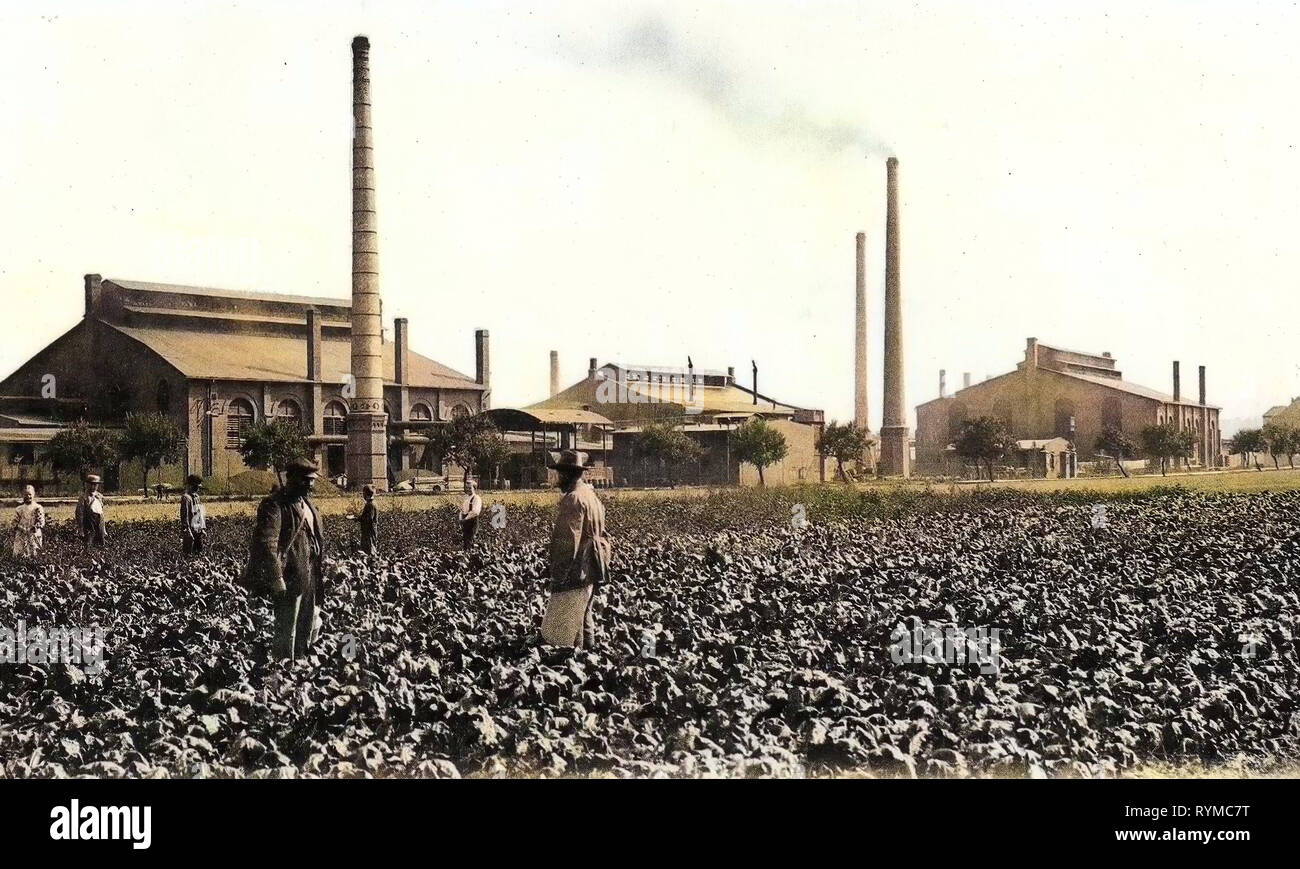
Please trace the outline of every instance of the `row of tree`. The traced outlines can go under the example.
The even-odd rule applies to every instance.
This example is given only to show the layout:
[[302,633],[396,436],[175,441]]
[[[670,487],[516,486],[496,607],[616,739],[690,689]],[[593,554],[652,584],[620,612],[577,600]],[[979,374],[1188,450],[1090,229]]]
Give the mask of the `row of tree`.
[[[697,469],[707,454],[707,449],[697,440],[691,437],[674,422],[656,422],[647,424],[633,437],[634,448],[646,467],[655,466],[663,477],[673,483],[683,479],[683,470],[693,466]],[[753,417],[728,433],[730,456],[737,461],[753,465],[757,468],[760,485],[765,485],[765,469],[788,456],[788,444],[784,435],[766,422],[762,417]]]
[[1260,428],[1246,429],[1240,431],[1231,439],[1231,453],[1242,456],[1244,464],[1257,464],[1254,458],[1256,453],[1268,453],[1274,462],[1275,468],[1279,468],[1279,458],[1285,457],[1293,469],[1295,453],[1300,453],[1300,429],[1287,423],[1273,421]]

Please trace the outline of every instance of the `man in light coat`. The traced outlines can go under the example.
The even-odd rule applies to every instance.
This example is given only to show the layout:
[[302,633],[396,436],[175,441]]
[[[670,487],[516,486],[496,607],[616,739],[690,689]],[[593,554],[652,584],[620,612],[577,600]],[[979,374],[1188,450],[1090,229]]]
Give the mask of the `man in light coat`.
[[595,640],[592,604],[596,590],[607,579],[611,548],[605,530],[605,511],[593,488],[583,480],[587,458],[586,453],[566,449],[550,467],[558,472],[558,484],[563,493],[550,543],[550,593],[541,628],[542,641],[552,645],[592,648]]
[[276,657],[294,659],[304,656],[317,639],[321,622],[318,610],[323,601],[324,559],[324,536],[320,513],[309,497],[319,474],[318,467],[308,459],[300,458],[289,463],[285,472],[286,483],[260,503],[250,544],[249,561],[242,581],[252,592],[270,597],[275,613],[275,636],[272,650]]

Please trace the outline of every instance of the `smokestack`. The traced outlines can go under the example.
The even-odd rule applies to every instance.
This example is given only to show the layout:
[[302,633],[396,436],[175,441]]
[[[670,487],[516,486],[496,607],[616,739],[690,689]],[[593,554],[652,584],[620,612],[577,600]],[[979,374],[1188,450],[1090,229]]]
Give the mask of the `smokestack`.
[[89,318],[98,312],[102,293],[102,276],[98,274],[86,274],[84,278],[85,300],[85,316]]
[[1199,393],[1199,404],[1203,406],[1206,405],[1206,368],[1203,364],[1198,367]]
[[688,399],[693,405],[695,397],[695,380],[693,370],[693,362],[690,356],[688,355]]
[[727,381],[728,385],[734,385],[735,379],[735,370],[734,366],[728,366],[727,371]]
[[598,366],[596,357],[589,357],[589,364],[588,379],[595,379]]
[[558,351],[552,350],[549,355],[549,393],[552,398],[560,392],[559,379]]
[[1173,399],[1176,403],[1181,400],[1180,385],[1180,365],[1179,361],[1175,360],[1172,365],[1173,383]]
[[860,231],[856,236],[856,282],[855,305],[855,357],[854,426],[862,431],[868,428],[868,383],[867,379],[868,351],[866,280],[866,234]]
[[939,397],[942,398],[946,397],[946,370],[940,368],[939,375]]
[[476,329],[475,334],[475,381],[484,388],[481,401],[481,410],[487,410],[490,405],[490,394],[491,390],[489,348],[489,333],[487,329]]
[[758,369],[755,361],[751,360],[752,369],[753,395],[753,404],[757,406],[758,388]]
[[904,385],[904,367],[900,275],[900,235],[898,203],[897,157],[887,159],[886,241],[885,246],[884,401],[883,421],[881,431],[881,468],[885,475],[910,477],[910,433],[906,425]]
[[407,384],[409,376],[409,334],[407,318],[394,318],[394,340],[395,382],[400,385]]
[[963,372],[963,388],[968,388],[971,384],[971,372]]
[[348,482],[353,489],[370,484],[380,491],[387,491],[387,417],[383,406],[382,315],[379,288],[371,97],[368,61],[370,44],[366,36],[358,36],[352,41],[354,130],[352,156],[353,198],[351,341],[351,373],[355,381],[355,396],[349,401],[348,426]]
[[321,314],[315,309],[310,309],[307,313],[307,379],[311,381],[318,381],[322,380],[321,342],[322,338]]

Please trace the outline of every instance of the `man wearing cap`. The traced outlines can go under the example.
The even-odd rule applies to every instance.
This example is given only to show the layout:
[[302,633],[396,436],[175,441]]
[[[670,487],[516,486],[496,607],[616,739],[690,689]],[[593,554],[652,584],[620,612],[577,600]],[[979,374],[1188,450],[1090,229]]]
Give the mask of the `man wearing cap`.
[[83,548],[87,550],[91,548],[103,549],[105,545],[106,533],[104,515],[104,501],[102,493],[98,489],[102,479],[98,475],[87,474],[84,479],[84,491],[77,503],[75,511],[75,521],[83,543]]
[[605,515],[603,506],[592,487],[583,480],[587,458],[586,453],[566,449],[550,467],[557,471],[559,488],[563,491],[550,544],[550,593],[541,629],[542,640],[548,644],[590,649],[594,644],[594,620],[592,614],[592,602],[596,591],[607,576],[610,557],[610,543],[605,534]]
[[186,481],[187,487],[180,499],[180,519],[182,530],[183,555],[196,555],[202,553],[206,527],[205,509],[201,502],[199,491],[202,485],[202,478],[196,474],[190,474]]
[[320,514],[309,498],[320,471],[315,463],[305,458],[290,461],[285,470],[285,484],[260,503],[250,545],[249,562],[242,582],[253,591],[268,596],[273,604],[276,622],[273,652],[276,657],[295,659],[306,654],[318,635],[320,627],[319,607],[322,602],[324,569],[324,537]]

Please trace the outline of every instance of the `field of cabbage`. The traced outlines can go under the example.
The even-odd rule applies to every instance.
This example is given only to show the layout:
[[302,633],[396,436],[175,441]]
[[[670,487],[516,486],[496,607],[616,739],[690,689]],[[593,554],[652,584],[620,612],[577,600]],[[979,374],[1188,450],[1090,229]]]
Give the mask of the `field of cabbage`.
[[[1116,776],[1155,766],[1218,765],[1266,769],[1300,758],[1300,600],[1300,493],[1208,494],[1161,490],[1105,501],[1105,528],[1086,494],[886,495],[827,490],[723,494],[679,501],[607,499],[615,550],[614,579],[599,598],[597,651],[538,647],[550,509],[509,505],[494,528],[489,495],[476,552],[459,554],[453,510],[383,516],[380,555],[372,561],[348,553],[356,528],[342,519],[325,520],[334,550],[323,637],[313,657],[294,666],[268,660],[271,609],[230,582],[243,560],[249,519],[214,518],[205,557],[185,562],[173,526],[159,522],[110,523],[107,557],[82,556],[62,524],[48,530],[44,563],[30,567],[6,560],[0,580],[0,628],[100,624],[106,639],[103,671],[67,663],[0,663],[0,773],[9,776],[789,776],[835,774],[907,776]],[[898,662],[899,627],[999,631],[997,665]]]

